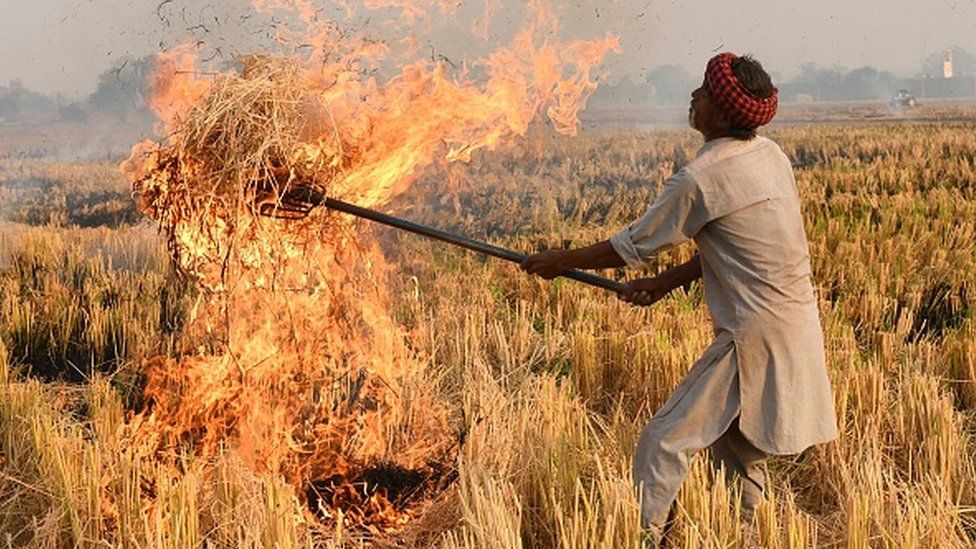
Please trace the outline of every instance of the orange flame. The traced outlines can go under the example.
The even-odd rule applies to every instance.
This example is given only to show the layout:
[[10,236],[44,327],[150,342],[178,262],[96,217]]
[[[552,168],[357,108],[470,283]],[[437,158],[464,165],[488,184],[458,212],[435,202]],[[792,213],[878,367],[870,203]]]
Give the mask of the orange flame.
[[[382,83],[362,75],[391,52],[385,44],[342,34],[332,22],[320,19],[310,0],[254,0],[260,10],[291,8],[308,27],[291,38],[286,27],[279,28],[279,40],[285,44],[301,44],[307,57],[294,60],[302,66],[307,90],[319,107],[320,126],[327,126],[367,153],[352,165],[335,191],[367,206],[381,204],[406,188],[424,168],[441,156],[449,160],[469,161],[474,151],[509,144],[525,134],[530,124],[544,112],[557,132],[575,136],[579,123],[578,115],[597,86],[592,73],[608,53],[621,51],[618,39],[610,34],[599,40],[579,40],[563,43],[548,40],[556,31],[556,19],[547,3],[535,1],[528,5],[535,16],[507,47],[469,65],[489,73],[483,82],[465,73],[449,75],[444,65],[425,60],[406,63],[397,75]],[[212,81],[198,76],[189,44],[161,56],[153,82],[152,107],[170,132],[178,125],[181,116],[206,93]],[[444,2],[409,2],[393,0],[376,0],[366,5],[367,9],[395,5],[419,11],[424,4],[440,5]],[[316,147],[313,139],[306,151]]]
[[[620,50],[615,36],[562,43],[555,40],[556,19],[546,3],[530,2],[533,18],[509,45],[456,71],[430,60],[402,59],[394,75],[383,80],[372,72],[394,56],[387,44],[349,35],[315,9],[311,0],[254,0],[258,11],[290,9],[305,26],[301,33],[281,25],[276,36],[279,46],[295,50],[291,57],[262,56],[242,60],[244,68],[206,77],[199,69],[191,45],[160,55],[152,82],[152,105],[166,137],[160,145],[138,144],[121,168],[132,180],[145,212],[161,224],[178,265],[194,274],[209,293],[183,336],[200,350],[180,359],[155,358],[147,362],[146,396],[152,405],[141,422],[142,434],[166,448],[188,445],[204,456],[228,446],[257,472],[283,476],[300,492],[317,486],[328,517],[331,505],[353,505],[343,511],[364,526],[395,527],[416,511],[388,491],[353,487],[355,479],[373,479],[370,471],[407,471],[434,487],[457,451],[450,425],[450,407],[438,397],[424,363],[410,353],[400,329],[387,312],[386,266],[378,247],[350,220],[319,213],[299,222],[256,218],[246,207],[252,183],[268,180],[279,186],[312,181],[326,184],[330,194],[367,206],[381,205],[402,192],[436,161],[470,161],[478,151],[511,144],[544,116],[558,133],[576,134],[580,111],[596,87],[594,72],[608,53]],[[367,0],[366,9],[396,6],[415,19],[433,7],[450,12],[452,5],[441,1]]]
[[192,45],[186,43],[157,56],[155,70],[151,77],[150,87],[151,93],[149,102],[152,109],[159,117],[163,125],[162,131],[166,133],[174,131],[179,127],[180,117],[184,114],[206,94],[210,86],[210,81],[199,76],[196,65],[197,56]]

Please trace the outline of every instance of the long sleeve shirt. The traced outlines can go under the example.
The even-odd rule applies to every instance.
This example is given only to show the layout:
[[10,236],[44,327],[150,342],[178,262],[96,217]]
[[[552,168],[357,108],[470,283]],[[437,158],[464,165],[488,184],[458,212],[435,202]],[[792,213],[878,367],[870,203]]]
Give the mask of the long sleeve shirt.
[[740,431],[757,447],[772,454],[791,454],[838,436],[830,384],[826,370],[822,330],[812,282],[808,246],[793,172],[788,158],[773,141],[759,136],[750,141],[722,137],[705,143],[695,159],[668,180],[658,198],[641,217],[610,240],[615,250],[629,265],[635,267],[659,251],[693,239],[700,250],[705,295],[718,341],[731,337],[740,379]]

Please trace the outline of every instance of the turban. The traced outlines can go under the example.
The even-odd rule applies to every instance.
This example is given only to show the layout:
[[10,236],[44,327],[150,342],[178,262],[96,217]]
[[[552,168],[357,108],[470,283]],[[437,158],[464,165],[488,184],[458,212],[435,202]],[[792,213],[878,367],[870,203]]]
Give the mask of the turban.
[[708,62],[705,75],[705,87],[710,97],[721,106],[729,118],[735,125],[749,129],[754,129],[766,124],[772,120],[777,111],[778,101],[776,87],[769,98],[760,98],[748,90],[738,79],[732,71],[732,61],[738,57],[728,51],[717,55]]

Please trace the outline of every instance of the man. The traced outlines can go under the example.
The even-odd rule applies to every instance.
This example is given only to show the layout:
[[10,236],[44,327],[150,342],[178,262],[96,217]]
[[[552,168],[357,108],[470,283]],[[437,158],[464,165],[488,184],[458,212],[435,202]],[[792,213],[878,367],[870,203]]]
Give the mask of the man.
[[640,494],[642,525],[650,538],[660,540],[672,503],[688,471],[691,455],[708,447],[714,464],[739,481],[744,520],[749,521],[761,497],[764,479],[761,463],[769,455],[796,454],[810,446],[834,439],[838,433],[824,355],[823,341],[799,199],[790,162],[774,141],[756,135],[756,129],[772,120],[777,108],[777,91],[758,61],[724,52],[709,60],[703,84],[692,93],[688,121],[706,140],[694,160],[671,177],[645,215],[608,241],[575,250],[547,251],[528,257],[520,268],[549,279],[570,268],[637,267],[655,253],[693,238],[699,250],[694,259],[651,278],[631,281],[620,298],[635,305],[651,305],[676,288],[702,277],[716,337],[642,432],[634,458],[633,473]]

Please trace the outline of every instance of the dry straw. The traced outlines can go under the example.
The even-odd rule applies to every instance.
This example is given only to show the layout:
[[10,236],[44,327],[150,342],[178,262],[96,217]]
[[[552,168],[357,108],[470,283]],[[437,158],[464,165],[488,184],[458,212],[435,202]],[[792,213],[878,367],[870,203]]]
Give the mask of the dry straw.
[[[255,206],[263,203],[275,207],[280,196],[297,185],[313,182],[324,186],[338,177],[354,158],[355,148],[341,139],[338,129],[323,132],[323,125],[331,121],[321,97],[313,93],[300,66],[290,60],[272,56],[252,56],[243,59],[241,72],[228,72],[217,78],[206,95],[178,119],[177,128],[160,147],[147,153],[140,172],[146,174],[132,185],[142,211],[159,223],[165,234],[170,251],[181,266],[193,268],[199,261],[224,262],[231,242],[238,238],[257,239]],[[275,224],[274,230],[301,234],[304,224]]]

